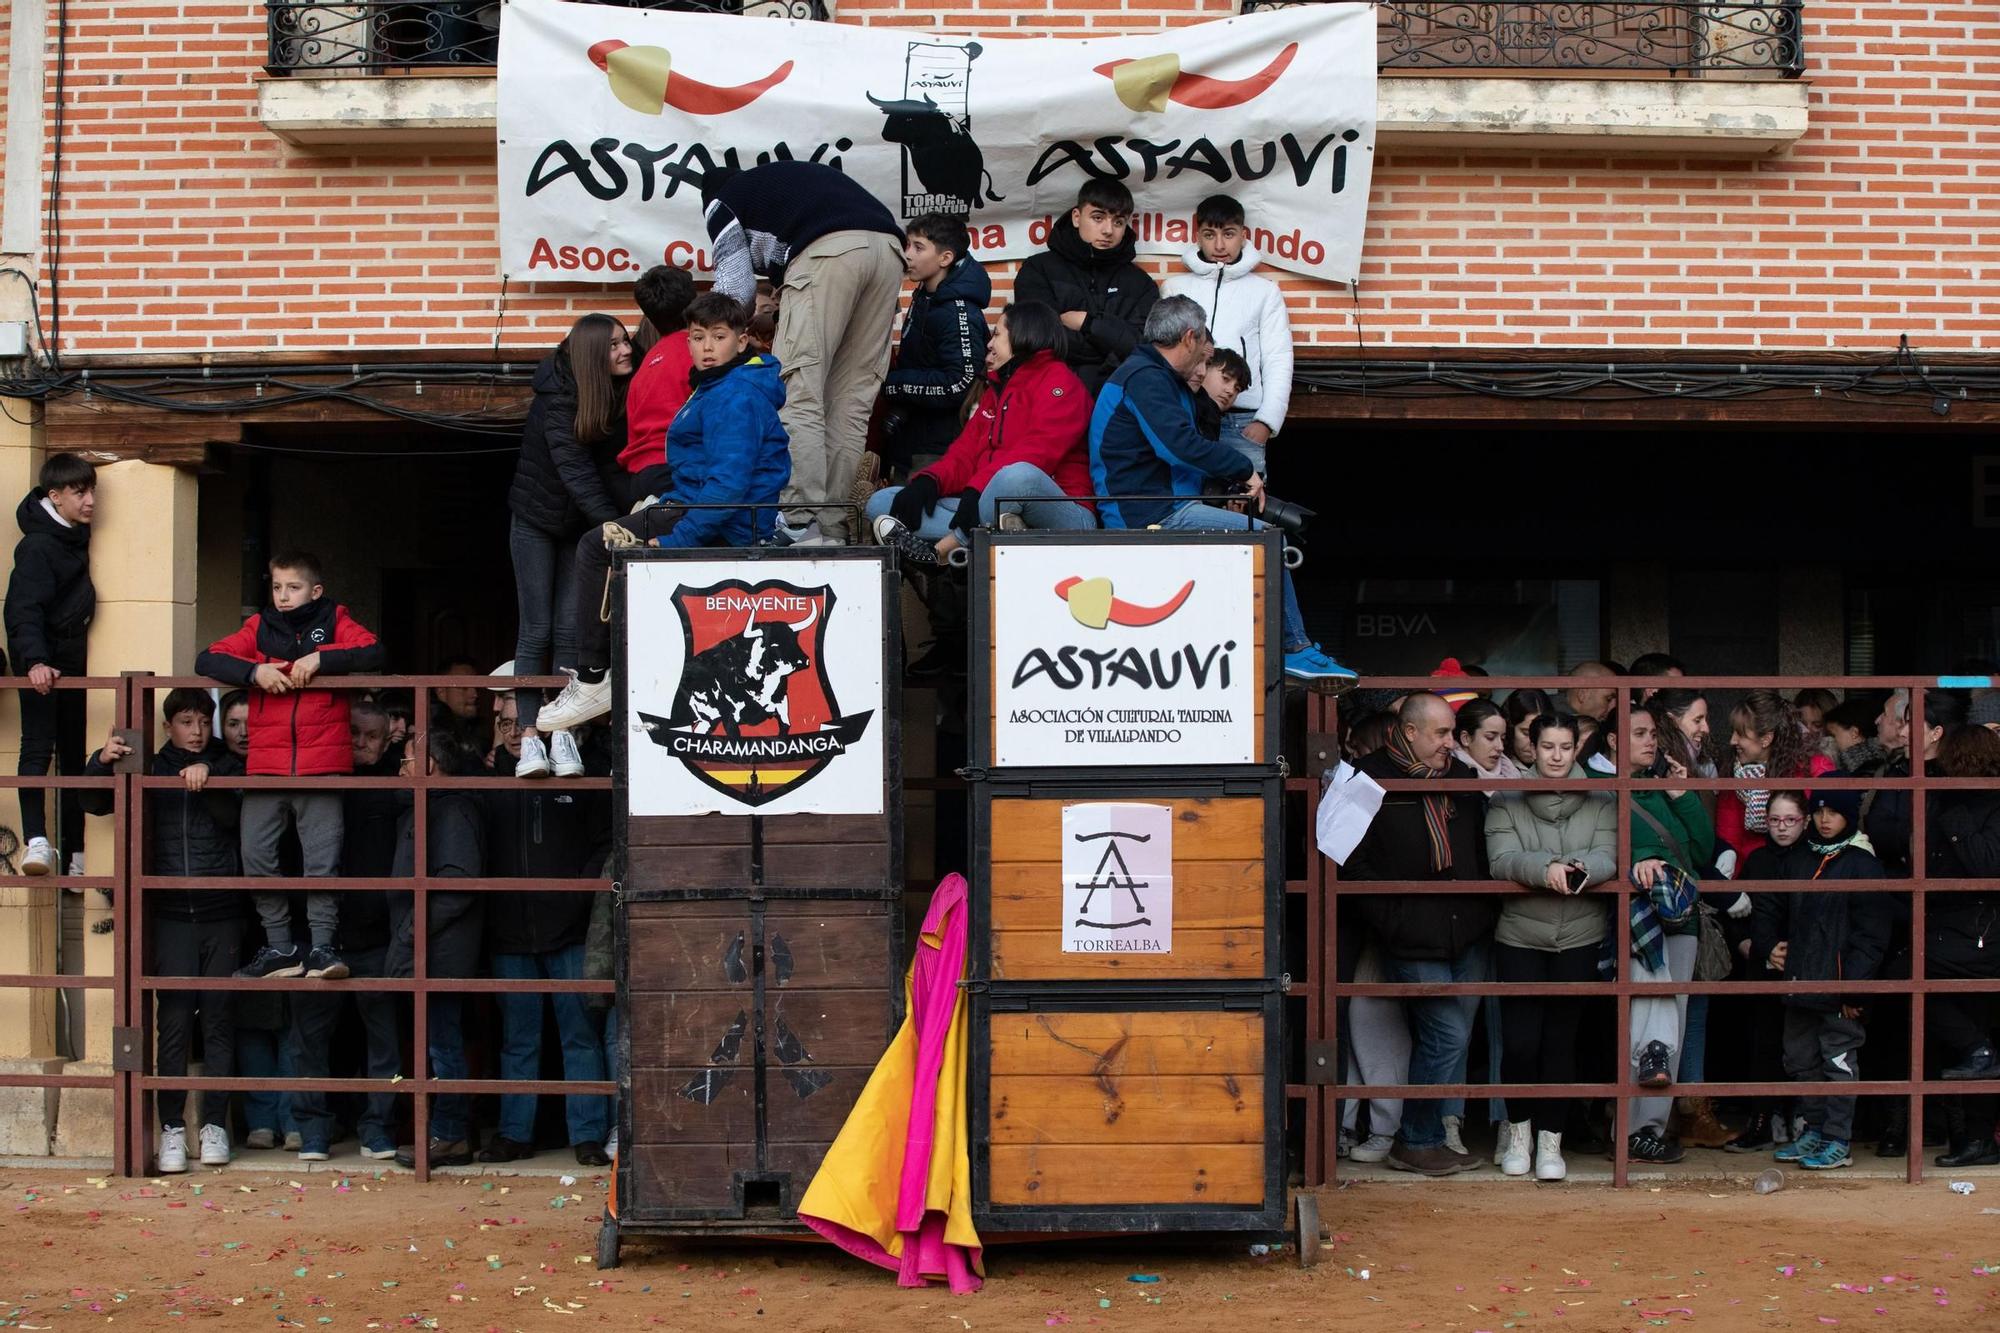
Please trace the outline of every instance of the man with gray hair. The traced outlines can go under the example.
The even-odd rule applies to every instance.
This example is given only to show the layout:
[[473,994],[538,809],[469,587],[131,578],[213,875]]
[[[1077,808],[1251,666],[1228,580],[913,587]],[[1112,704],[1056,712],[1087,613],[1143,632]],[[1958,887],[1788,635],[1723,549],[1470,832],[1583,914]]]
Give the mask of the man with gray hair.
[[[1190,379],[1214,351],[1202,308],[1191,297],[1175,296],[1160,300],[1147,315],[1141,342],[1099,391],[1090,426],[1090,465],[1103,525],[1108,529],[1158,529],[1186,531],[1239,531],[1266,527],[1260,520],[1201,501],[1203,482],[1214,480],[1241,491],[1253,512],[1263,505],[1264,483],[1244,454],[1198,433]],[[1282,570],[1282,632],[1286,674],[1297,678],[1352,682],[1357,674],[1333,659],[1308,637],[1289,571]]]

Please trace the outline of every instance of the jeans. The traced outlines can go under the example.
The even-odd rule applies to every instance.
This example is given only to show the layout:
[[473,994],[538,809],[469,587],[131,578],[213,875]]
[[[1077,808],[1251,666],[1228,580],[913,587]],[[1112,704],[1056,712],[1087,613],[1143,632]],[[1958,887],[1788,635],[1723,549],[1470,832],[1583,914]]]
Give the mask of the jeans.
[[[1476,995],[1406,1000],[1414,1028],[1409,1080],[1412,1085],[1462,1083],[1466,1076],[1471,1035],[1480,1001]],[[1481,941],[1450,960],[1424,960],[1389,957],[1384,960],[1389,979],[1398,984],[1479,982],[1490,977],[1490,942]],[[1449,1109],[1443,1101],[1428,1099],[1406,1101],[1402,1129],[1403,1144],[1412,1149],[1442,1146],[1444,1139],[1443,1115]]]
[[[81,776],[85,760],[86,692],[79,690],[52,690],[47,696],[30,689],[20,691],[20,745],[17,775],[42,777],[55,764],[59,776]],[[84,851],[84,817],[77,790],[57,790],[60,862],[56,873],[68,874],[68,859]],[[23,787],[19,791],[22,843],[47,836],[47,802],[43,788]]]
[[[197,1005],[200,1012],[204,1077],[231,1077],[235,1074],[233,1017],[229,993],[174,990],[156,993],[157,1039],[156,1072],[165,1078],[187,1075]],[[242,948],[243,923],[240,918],[204,923],[157,916],[151,922],[154,974],[163,977],[228,977],[234,970]],[[160,1089],[155,1100],[163,1127],[183,1127],[187,1094],[186,1089]],[[228,1093],[215,1093],[203,1098],[204,1123],[227,1126]]]
[[[463,1030],[464,994],[439,992],[431,994],[428,1001],[428,1053],[431,1078],[461,1080],[468,1077],[469,1067],[466,1056]],[[443,1093],[433,1097],[428,1129],[430,1137],[447,1143],[466,1139],[470,1129],[471,1096],[463,1093]]]
[[1255,419],[1255,412],[1247,410],[1231,410],[1223,415],[1219,437],[1219,442],[1234,449],[1251,462],[1256,472],[1268,478],[1266,446],[1252,442],[1242,433]]
[[[1158,526],[1168,531],[1230,531],[1261,530],[1269,526],[1261,521],[1214,506],[1187,502],[1171,513]],[[1306,631],[1289,569],[1281,569],[1282,587],[1282,649],[1291,652],[1307,646],[1311,641]]]
[[[548,535],[517,517],[511,520],[509,546],[517,589],[518,623],[514,674],[529,676],[549,673],[552,669],[576,665],[576,639],[570,599],[565,595],[573,580],[575,543]],[[521,690],[516,696],[522,728],[534,728],[542,698],[540,690]]]
[[[235,1034],[236,1062],[239,1077],[266,1079],[273,1078],[288,1079],[298,1077],[291,1058],[291,1043],[283,1029],[238,1027]],[[248,1130],[268,1130],[280,1139],[300,1129],[294,1113],[292,1094],[280,1092],[250,1092],[242,1094],[243,1117]]]
[[[575,638],[576,665],[602,670],[610,665],[610,625],[604,613],[612,554],[604,544],[601,528],[591,528],[577,541],[572,569],[572,621]],[[645,542],[670,532],[689,511],[673,504],[658,504],[619,519],[620,525]]]
[[[296,832],[303,856],[303,873],[306,878],[329,878],[339,875],[344,825],[344,801],[340,791],[255,791],[245,791],[241,805],[240,834],[244,875],[251,877],[276,877],[283,873],[279,855],[281,839],[288,826]],[[255,893],[254,899],[267,944],[276,949],[289,950],[293,941],[290,903],[285,893]],[[313,948],[332,948],[338,931],[339,894],[325,891],[307,893],[307,916]]]
[[1688,1083],[1699,1083],[1705,1080],[1705,1051],[1710,995],[1693,995],[1688,998],[1683,1046],[1678,1081]]
[[[1033,463],[1017,462],[998,469],[980,493],[979,524],[993,528],[1002,512],[1018,514],[1030,529],[1061,531],[1093,531],[1097,525],[1093,512],[1075,501],[1050,477]],[[960,503],[957,496],[941,497],[918,526],[916,535],[935,541],[946,535]],[[875,492],[866,506],[866,518],[870,525],[887,512],[902,487],[891,487]]]
[[[346,997],[338,993],[306,989],[292,995],[293,1041],[290,1057],[297,1078],[332,1077],[329,1055],[334,1031],[342,1018]],[[356,989],[351,995],[365,1036],[365,1076],[374,1079],[394,1079],[401,1074],[401,1031],[395,994]],[[356,1131],[363,1146],[394,1146],[397,1100],[393,1092],[367,1093]],[[303,1140],[313,1145],[332,1141],[335,1120],[325,1092],[302,1091],[292,1095],[293,1111]],[[362,949],[347,948],[343,956],[354,978],[388,976],[385,944]]]
[[[521,993],[498,995],[502,1023],[501,1076],[512,1081],[540,1078],[544,995]],[[564,1078],[573,1081],[603,1081],[606,1077],[601,1032],[582,994],[556,994],[545,997],[553,1005],[562,1048]],[[585,948],[580,942],[561,949],[535,954],[493,954],[493,976],[511,980],[576,980],[582,978]],[[567,1095],[564,1103],[570,1145],[588,1142],[603,1143],[607,1138],[608,1098],[594,1095]],[[507,1093],[500,1098],[500,1134],[518,1143],[533,1144],[537,1095]]]

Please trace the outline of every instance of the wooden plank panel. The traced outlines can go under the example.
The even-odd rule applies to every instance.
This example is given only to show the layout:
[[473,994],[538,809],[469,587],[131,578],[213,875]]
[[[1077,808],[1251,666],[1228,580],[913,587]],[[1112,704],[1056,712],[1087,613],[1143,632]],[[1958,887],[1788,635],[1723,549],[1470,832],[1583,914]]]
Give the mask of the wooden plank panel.
[[887,815],[849,815],[791,814],[765,817],[763,827],[763,841],[767,847],[797,844],[848,844],[887,843],[889,836],[889,820]]
[[1060,930],[995,932],[992,936],[993,977],[1007,980],[1041,980],[1097,976],[1107,972],[1146,977],[1235,977],[1263,975],[1263,927],[1210,930],[1183,929],[1175,924],[1172,953],[1156,954],[1063,953],[1061,947]]
[[[1262,926],[1265,915],[1265,862],[1259,861],[1176,863],[1173,893],[1174,930]],[[994,930],[1049,928],[1059,923],[1063,888],[1060,864],[1046,862],[994,865],[990,881],[991,919]]]
[[1017,1075],[1081,1075],[1143,1073],[1164,1076],[1201,1075],[1262,1076],[1264,1043],[1262,1014],[1249,1012],[1106,1012],[993,1013],[990,1018],[991,1080]]
[[1030,1205],[1038,1207],[1162,1204],[1260,1204],[1264,1198],[1264,1150],[1261,1144],[1195,1144],[1169,1142],[1143,1145],[1054,1145],[994,1144],[990,1149],[990,1201],[996,1205]]
[[747,1061],[739,1068],[705,1069],[634,1069],[632,1073],[632,1115],[635,1144],[676,1143],[720,1145],[731,1144],[754,1145],[756,1134],[755,1074]]
[[868,989],[844,990],[803,990],[771,988],[767,991],[767,1047],[777,1062],[829,1065],[872,1065],[881,1056],[893,1034],[893,1006],[885,984]]
[[782,1194],[783,1207],[787,1213],[795,1211],[831,1145],[831,1137],[827,1141],[815,1143],[791,1143],[773,1142],[766,1146],[766,1175],[784,1173],[789,1177]]
[[822,912],[817,902],[768,902],[765,922],[765,963],[767,988],[799,990],[838,989],[885,991],[890,976],[888,904],[864,904],[872,910],[864,914]]
[[[752,1069],[755,1050],[754,995],[749,986],[721,992],[633,992],[629,997],[625,1019],[630,1031],[631,1066],[635,1069],[652,1069],[718,1066]],[[743,1021],[740,1034],[735,1030],[739,1019]]]
[[767,841],[763,849],[764,886],[771,889],[826,888],[839,889],[876,889],[887,887],[891,859],[887,842],[773,845]]
[[650,1213],[671,1209],[707,1209],[719,1216],[733,1216],[734,1172],[756,1170],[756,1152],[753,1144],[636,1144],[621,1148],[621,1165],[629,1159],[632,1171],[630,1197],[620,1194],[620,1215],[642,1220]]
[[1261,1076],[1161,1076],[1135,1072],[1122,1075],[1022,1076],[990,1079],[990,1141],[994,1143],[1111,1144],[1181,1142],[1216,1143],[1262,1143],[1264,1132]]
[[747,889],[751,882],[751,854],[747,841],[741,846],[627,846],[626,888],[639,891],[655,889]]
[[767,1133],[770,1144],[828,1143],[838,1134],[872,1072],[872,1066],[826,1067],[811,1065],[780,1067],[769,1068],[766,1081]]
[[[1260,797],[1199,798],[1152,801],[1141,798],[1106,797],[1111,801],[1170,805],[1174,811],[1174,861],[1263,859],[1265,803]],[[991,832],[994,862],[1060,861],[1062,809],[1065,805],[1086,803],[1054,799],[1004,798],[991,802]]]
[[[747,988],[755,963],[755,943],[748,911],[739,903],[731,915],[687,914],[684,918],[666,917],[627,918],[627,991],[707,991]],[[655,906],[708,906],[676,903]]]
[[687,816],[635,816],[627,819],[627,847],[747,846],[750,841],[750,819],[746,816],[717,815]]

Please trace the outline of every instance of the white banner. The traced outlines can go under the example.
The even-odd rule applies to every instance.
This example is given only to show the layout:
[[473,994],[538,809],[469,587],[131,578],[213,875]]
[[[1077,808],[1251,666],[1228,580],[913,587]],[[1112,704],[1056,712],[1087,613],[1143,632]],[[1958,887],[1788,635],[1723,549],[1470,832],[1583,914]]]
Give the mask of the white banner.
[[1125,803],[1065,804],[1062,813],[1062,953],[1171,953],[1173,909],[1172,807],[1164,805]]
[[623,281],[657,263],[710,271],[699,184],[710,164],[749,166],[778,156],[826,162],[857,178],[904,220],[931,211],[970,213],[974,250],[984,260],[1023,258],[1044,248],[1051,220],[1069,210],[1082,183],[1093,176],[1122,179],[1135,195],[1139,251],[1174,254],[1192,243],[1192,210],[1204,196],[1227,192],[1243,203],[1256,246],[1274,267],[1345,283],[1358,273],[1375,138],[1376,23],[1367,3],[1312,4],[1120,38],[983,39],[833,23],[679,13],[544,0],[505,0],[499,47],[499,203],[503,273],[516,281]]
[[1003,543],[994,547],[993,685],[995,766],[1122,766],[1238,764],[1255,762],[1257,741],[1253,550],[1248,546],[1178,543],[1164,533],[1144,545]]
[[627,806],[633,816],[703,814],[877,814],[884,809],[883,616],[880,563],[851,559],[634,561],[626,573]]

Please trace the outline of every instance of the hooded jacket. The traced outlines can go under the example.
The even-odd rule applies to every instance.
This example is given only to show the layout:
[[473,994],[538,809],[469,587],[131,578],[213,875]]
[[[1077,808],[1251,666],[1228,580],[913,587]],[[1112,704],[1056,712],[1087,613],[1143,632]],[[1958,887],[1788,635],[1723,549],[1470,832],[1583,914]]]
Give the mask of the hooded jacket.
[[87,632],[95,611],[95,593],[89,566],[90,524],[63,525],[42,503],[47,492],[36,487],[17,505],[16,520],[23,537],[17,544],[4,607],[4,622],[14,671],[24,674],[32,667],[46,664],[73,676],[86,672]]
[[961,406],[983,373],[989,337],[984,311],[991,299],[991,280],[978,260],[968,255],[957,260],[934,292],[919,287],[912,295],[894,366],[888,371],[881,392],[888,406],[903,418],[892,439],[903,457],[934,453],[959,433]]
[[[486,874],[493,878],[564,879],[585,878],[600,870],[610,851],[612,820],[605,792],[564,790],[546,782],[533,791],[510,787],[481,793],[488,836]],[[486,941],[492,954],[540,954],[584,942],[595,895],[579,891],[511,892],[504,899],[505,909],[488,915]],[[495,755],[494,776],[512,777],[517,760],[503,748]],[[609,767],[594,753],[586,760],[593,775],[609,774]]]
[[1486,848],[1493,876],[1521,884],[1536,892],[1504,898],[1495,932],[1496,942],[1519,948],[1556,952],[1601,944],[1608,930],[1606,899],[1601,895],[1561,895],[1547,889],[1548,867],[1556,861],[1582,862],[1588,873],[1587,885],[1601,884],[1616,877],[1617,810],[1615,802],[1600,793],[1505,791],[1490,799],[1485,819]]
[[[151,875],[200,880],[239,875],[239,791],[216,788],[194,793],[181,789],[150,789],[146,791],[146,821]],[[194,922],[228,921],[248,914],[249,895],[233,891],[193,888],[185,890],[150,890],[147,894],[148,913]],[[147,772],[154,777],[177,776],[194,764],[205,764],[213,777],[242,776],[245,765],[219,740],[213,740],[205,750],[197,754],[166,743],[150,760]],[[80,791],[80,804],[87,814],[106,815],[113,813],[113,793],[106,788]],[[115,769],[101,760],[101,750],[91,754],[84,767],[84,776],[109,776]]]
[[1092,495],[1087,440],[1092,401],[1075,374],[1053,352],[1041,351],[989,378],[989,388],[942,459],[916,475],[933,477],[942,496],[954,496],[967,489],[983,491],[998,470],[1020,461],[1032,464],[1057,483],[1062,490],[1089,507]]
[[1067,214],[1054,222],[1046,250],[1025,260],[1015,280],[1015,302],[1041,302],[1061,314],[1081,310],[1087,317],[1081,331],[1067,331],[1064,358],[1094,396],[1109,377],[1139,345],[1146,317],[1159,297],[1154,281],[1135,264],[1136,239],[1129,227],[1117,246],[1105,251],[1096,250],[1081,238]]
[[274,694],[254,687],[254,670],[259,664],[274,663],[289,674],[292,662],[317,652],[320,656],[319,675],[368,674],[382,669],[386,657],[374,634],[354,620],[344,608],[324,596],[289,612],[268,606],[231,635],[211,645],[196,658],[197,673],[249,689],[249,776],[295,776],[345,774],[353,770],[348,698],[345,690],[309,688]]
[[1245,483],[1255,471],[1249,460],[1235,449],[1202,436],[1197,429],[1193,393],[1158,348],[1147,343],[1133,352],[1098,392],[1089,429],[1090,471],[1096,495],[1130,497],[1189,496],[1189,501],[1105,499],[1099,506],[1105,528],[1141,529],[1161,522],[1184,504],[1198,501],[1204,480],[1212,477],[1229,483]]
[[685,329],[666,333],[649,349],[629,382],[626,395],[626,438],[616,457],[622,471],[634,476],[664,463],[667,437],[673,418],[689,396],[692,366],[687,335]]
[[[1879,975],[1889,942],[1891,916],[1886,896],[1877,892],[1803,892],[1757,894],[1753,914],[1752,976],[1769,976],[1761,965],[1778,942],[1789,942],[1783,978],[1788,981],[1873,980]],[[1803,838],[1790,849],[1766,848],[1783,879],[1802,881],[1880,879],[1884,874],[1866,834],[1855,834],[1832,856],[1813,850]],[[1784,995],[1786,1005],[1823,1012],[1837,1012],[1844,999],[1829,994]],[[1850,996],[1844,1001],[1866,1009],[1872,997]]]
[[576,439],[577,387],[570,360],[568,339],[541,361],[532,378],[533,397],[522,437],[515,474],[509,490],[509,509],[516,517],[551,538],[574,540],[589,526],[612,520],[625,513],[618,455],[629,443],[625,403],[629,380],[614,380],[614,407],[603,439],[587,444]]
[[667,459],[672,481],[660,498],[669,502],[740,505],[729,509],[690,509],[669,532],[654,540],[660,547],[751,546],[769,538],[777,523],[776,503],[792,472],[788,436],[777,415],[786,398],[779,364],[771,355],[748,351],[726,364],[694,372],[692,394],[676,415],[668,435]]
[[1246,244],[1237,261],[1224,266],[1204,259],[1196,246],[1182,253],[1189,273],[1171,276],[1164,285],[1162,296],[1185,295],[1197,301],[1206,313],[1215,346],[1238,351],[1251,368],[1253,384],[1238,396],[1233,410],[1248,410],[1275,435],[1283,428],[1292,390],[1294,359],[1292,332],[1284,297],[1275,282],[1254,273],[1263,258],[1254,245]]
[[[1447,825],[1453,865],[1442,871],[1431,868],[1422,793],[1397,790],[1386,795],[1377,816],[1341,869],[1342,881],[1485,880],[1487,876],[1484,842],[1485,798],[1477,792],[1451,792],[1453,814]],[[1450,960],[1492,934],[1500,900],[1494,895],[1443,895],[1426,893],[1359,896],[1358,909],[1389,956],[1415,960]],[[1354,766],[1374,779],[1400,779],[1406,776],[1384,749],[1359,759]],[[1455,779],[1473,779],[1475,772],[1454,760],[1442,776]]]

